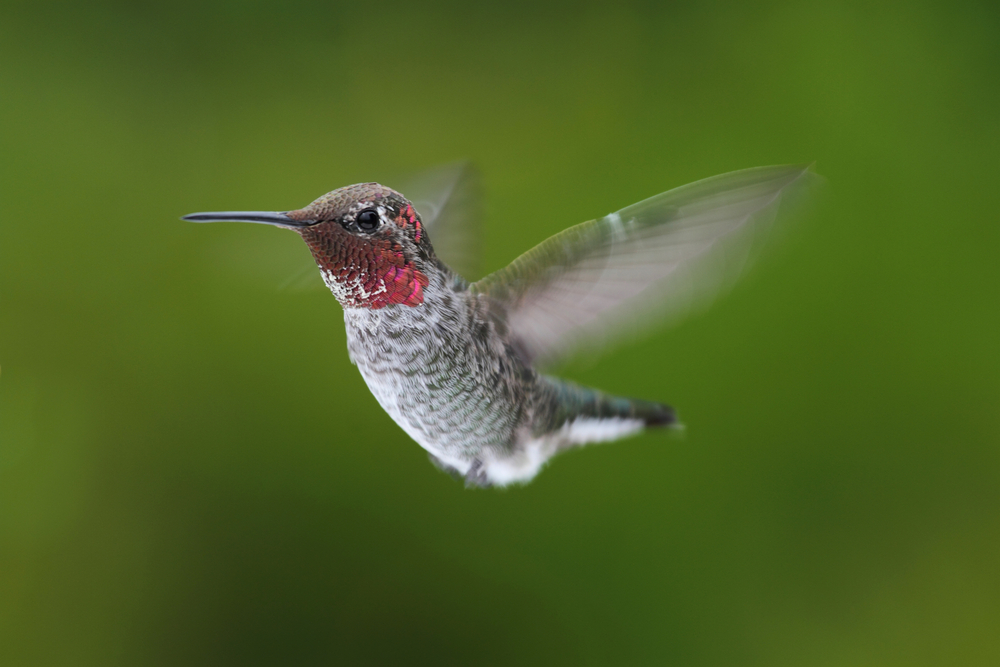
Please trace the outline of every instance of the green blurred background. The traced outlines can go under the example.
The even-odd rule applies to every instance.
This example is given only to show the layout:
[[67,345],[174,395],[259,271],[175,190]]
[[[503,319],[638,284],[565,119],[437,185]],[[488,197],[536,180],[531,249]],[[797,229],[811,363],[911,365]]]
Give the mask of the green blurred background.
[[[679,4],[509,4],[489,7],[240,2],[28,3],[11,0],[0,10],[0,665],[317,665],[321,664],[548,665],[1000,665],[1000,308],[1000,188],[1000,13],[992,3],[756,3],[750,8]],[[279,288],[311,259],[296,235],[255,225],[187,225],[177,217],[196,210],[295,208],[342,184],[395,177],[462,157],[480,165],[486,193],[484,270],[491,271],[560,229],[695,179],[756,165],[814,160],[830,186],[813,215],[801,219],[733,291],[682,325],[562,369],[575,380],[676,405],[688,427],[684,438],[651,435],[565,455],[527,488],[471,492],[431,467],[424,453],[380,410],[346,355],[341,309],[327,291]]]

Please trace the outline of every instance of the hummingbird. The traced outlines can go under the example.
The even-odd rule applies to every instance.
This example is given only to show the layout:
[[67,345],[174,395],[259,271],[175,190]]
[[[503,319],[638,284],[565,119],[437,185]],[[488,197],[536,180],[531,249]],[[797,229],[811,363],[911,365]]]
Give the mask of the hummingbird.
[[585,343],[606,343],[616,332],[633,331],[651,316],[677,314],[720,289],[751,255],[755,238],[773,223],[780,205],[814,176],[808,165],[782,165],[735,171],[673,189],[594,220],[573,226],[545,240],[503,268],[472,283],[457,273],[436,253],[432,240],[440,233],[443,248],[451,231],[394,189],[373,182],[350,185],[325,194],[303,208],[279,212],[243,211],[193,213],[182,219],[197,222],[228,221],[262,223],[294,231],[305,241],[325,283],[343,308],[349,354],[378,403],[407,434],[427,451],[433,464],[476,488],[530,482],[552,457],[571,448],[623,438],[650,428],[678,427],[676,411],[660,402],[617,396],[541,372]]

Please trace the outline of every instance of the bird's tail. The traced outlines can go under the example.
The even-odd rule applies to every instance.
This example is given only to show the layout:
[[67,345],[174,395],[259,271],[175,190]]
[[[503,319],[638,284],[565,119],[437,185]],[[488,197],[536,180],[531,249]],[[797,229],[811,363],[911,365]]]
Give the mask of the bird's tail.
[[598,390],[548,376],[538,376],[542,399],[535,426],[537,434],[561,431],[566,435],[567,444],[578,444],[612,440],[641,431],[647,427],[664,427],[677,425],[677,416],[672,407],[660,403],[611,395]]

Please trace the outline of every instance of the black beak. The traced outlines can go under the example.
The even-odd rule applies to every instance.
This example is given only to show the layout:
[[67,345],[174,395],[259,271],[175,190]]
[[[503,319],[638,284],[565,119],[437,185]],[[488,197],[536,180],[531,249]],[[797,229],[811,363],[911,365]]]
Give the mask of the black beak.
[[225,212],[211,212],[195,213],[181,217],[183,220],[195,222],[219,222],[224,221],[247,222],[269,224],[284,227],[304,227],[316,224],[315,220],[308,220],[302,221],[291,218],[284,212],[250,211],[227,211]]

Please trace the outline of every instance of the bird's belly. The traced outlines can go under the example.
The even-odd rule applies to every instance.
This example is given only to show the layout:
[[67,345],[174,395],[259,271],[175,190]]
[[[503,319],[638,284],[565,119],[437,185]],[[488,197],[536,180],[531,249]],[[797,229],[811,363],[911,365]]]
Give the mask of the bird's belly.
[[425,449],[443,462],[464,474],[472,462],[488,453],[500,453],[510,448],[520,415],[519,407],[500,390],[501,378],[483,372],[483,363],[466,347],[437,340],[408,345],[401,351],[398,339],[392,349],[379,349],[349,335],[349,348],[352,358],[377,401],[401,428]]

